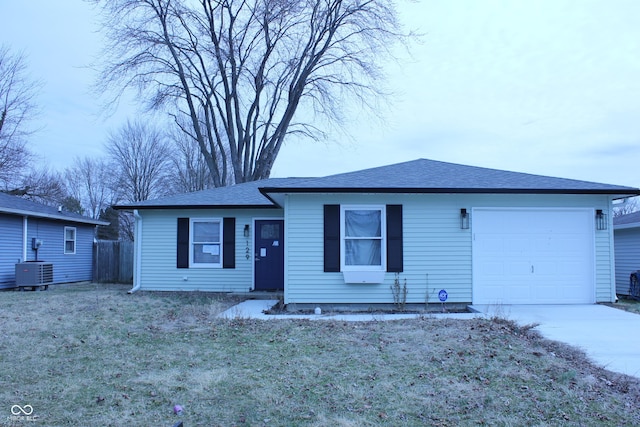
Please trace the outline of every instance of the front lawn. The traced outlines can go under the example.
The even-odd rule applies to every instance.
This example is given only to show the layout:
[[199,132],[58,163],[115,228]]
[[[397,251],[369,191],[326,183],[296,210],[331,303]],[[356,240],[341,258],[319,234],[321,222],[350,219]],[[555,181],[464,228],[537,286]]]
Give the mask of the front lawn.
[[640,314],[640,301],[628,298],[619,298],[617,303],[605,304],[609,306],[638,314]]
[[[541,339],[533,330],[500,319],[440,320],[427,317],[417,320],[357,323],[327,321],[219,319],[215,317],[231,303],[221,296],[198,293],[140,293],[126,295],[128,287],[93,285],[52,287],[46,292],[0,292],[0,425],[172,426],[178,419],[171,409],[177,404],[182,405],[185,426],[338,426],[577,425],[640,425],[640,380],[599,369],[587,363],[581,353],[569,347]],[[16,406],[33,408],[30,424]]]

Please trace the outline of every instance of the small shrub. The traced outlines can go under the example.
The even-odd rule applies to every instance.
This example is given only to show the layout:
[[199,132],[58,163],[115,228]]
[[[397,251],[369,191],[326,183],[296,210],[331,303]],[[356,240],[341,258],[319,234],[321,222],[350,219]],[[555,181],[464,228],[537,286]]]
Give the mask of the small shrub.
[[394,306],[400,311],[404,311],[406,306],[408,289],[407,291],[407,284],[406,277],[401,284],[400,278],[397,272],[395,276],[394,282],[391,286],[393,296]]

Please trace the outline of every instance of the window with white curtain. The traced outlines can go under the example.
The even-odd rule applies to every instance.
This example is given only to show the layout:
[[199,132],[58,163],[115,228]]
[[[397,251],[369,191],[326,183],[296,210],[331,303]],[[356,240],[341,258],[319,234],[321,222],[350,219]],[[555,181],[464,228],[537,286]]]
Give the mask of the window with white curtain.
[[341,242],[342,266],[343,270],[385,270],[385,222],[383,206],[341,206]]

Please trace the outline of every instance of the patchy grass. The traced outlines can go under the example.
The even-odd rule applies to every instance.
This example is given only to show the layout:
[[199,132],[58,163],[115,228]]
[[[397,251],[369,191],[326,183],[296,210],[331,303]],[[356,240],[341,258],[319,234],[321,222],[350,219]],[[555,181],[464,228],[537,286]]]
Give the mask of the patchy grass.
[[216,315],[231,304],[220,296],[197,293],[138,293],[127,296],[125,287],[96,285],[56,287],[45,292],[0,292],[0,425],[26,425],[25,421],[11,415],[12,405],[31,405],[38,422],[29,425],[171,426],[177,419],[171,410],[174,404],[183,405],[185,426],[357,426],[376,425],[399,426],[430,425],[639,425],[640,380],[592,367],[576,349],[541,339],[533,330],[500,319],[452,320],[429,319],[358,323],[327,321],[216,319]]
[[640,315],[640,301],[632,299],[625,298],[621,298],[615,303],[610,303],[604,304],[611,307],[620,309],[626,311],[632,312]]

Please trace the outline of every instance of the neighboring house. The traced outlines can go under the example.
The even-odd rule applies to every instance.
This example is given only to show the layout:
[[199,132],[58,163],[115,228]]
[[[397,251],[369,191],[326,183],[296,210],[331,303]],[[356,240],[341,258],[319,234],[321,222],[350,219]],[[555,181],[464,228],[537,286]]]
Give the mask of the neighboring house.
[[285,304],[393,303],[391,287],[396,277],[408,286],[407,303],[438,302],[439,290],[446,290],[449,303],[499,304],[555,304],[604,302],[615,300],[613,237],[611,206],[614,199],[640,194],[640,189],[512,172],[421,159],[413,161],[321,178],[270,179],[116,207],[133,211],[136,219],[134,290],[194,290],[222,292],[264,290],[283,290]]
[[97,225],[107,225],[107,223],[56,209],[51,207],[0,192],[0,289],[12,288],[16,286],[15,275],[15,264],[29,261],[45,261],[53,264],[53,283],[60,283],[92,280],[92,257],[95,229]]
[[630,274],[640,269],[640,211],[620,216],[614,218],[615,264],[615,277],[617,293],[623,295],[629,295]]

